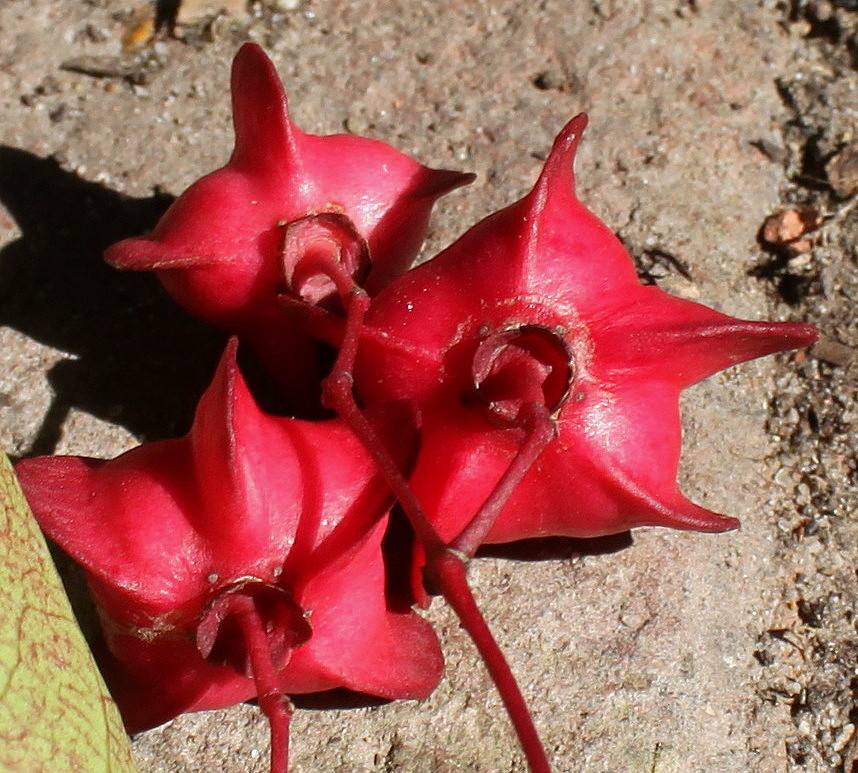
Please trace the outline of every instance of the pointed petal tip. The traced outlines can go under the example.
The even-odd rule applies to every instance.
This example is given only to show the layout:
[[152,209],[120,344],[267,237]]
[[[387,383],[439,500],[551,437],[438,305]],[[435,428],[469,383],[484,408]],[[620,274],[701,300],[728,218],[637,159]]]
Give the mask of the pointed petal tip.
[[37,509],[35,500],[45,496],[48,500],[53,500],[57,493],[57,483],[62,488],[62,483],[69,475],[78,474],[78,470],[99,466],[103,461],[80,457],[64,456],[41,456],[21,460],[14,465],[15,473],[33,510]]
[[231,74],[231,84],[234,98],[236,90],[248,85],[253,85],[266,87],[285,96],[281,82],[273,62],[260,45],[252,42],[246,42],[240,47],[233,60]]
[[589,122],[589,118],[586,112],[581,112],[571,118],[563,128],[558,136],[558,140],[562,139],[567,142],[580,141],[580,138],[587,127]]
[[[704,334],[700,335],[700,342],[714,344],[712,352],[722,351],[728,355],[728,361],[714,364],[715,370],[710,366],[707,371],[713,373],[729,366],[779,352],[804,348],[813,344],[819,337],[819,330],[811,325],[799,322],[738,321],[734,324],[726,324],[721,331],[714,325],[711,331],[711,337]],[[720,337],[720,345],[715,344]]]
[[230,336],[218,364],[218,370],[224,369],[228,374],[229,381],[234,382],[236,378],[242,378],[238,368],[237,359],[239,340],[237,336]]
[[436,199],[456,189],[472,183],[478,176],[474,173],[451,170],[434,169],[430,168],[426,170],[425,180],[414,192],[415,197]]
[[704,533],[722,533],[740,528],[740,521],[735,518],[710,511],[686,501],[683,506],[664,513],[664,521],[655,525]]
[[649,498],[649,504],[652,508],[654,518],[650,521],[651,525],[704,533],[720,533],[737,529],[741,525],[738,519],[708,510],[692,502],[677,491],[663,502],[653,496]]
[[555,164],[571,167],[583,134],[588,124],[588,115],[582,112],[573,117],[563,128],[555,139],[548,161],[555,160]]
[[241,45],[234,58],[233,67],[235,67],[240,61],[243,65],[247,61],[265,62],[270,60],[265,53],[263,48],[258,44],[252,41],[247,41]]
[[140,271],[154,271],[196,268],[214,265],[219,261],[215,258],[197,255],[185,255],[178,253],[172,253],[160,242],[143,236],[123,240],[107,248],[104,254],[104,259],[107,264],[119,270]]
[[734,530],[741,526],[738,519],[708,510],[692,502],[677,490],[668,494],[664,499],[636,487],[637,491],[630,490],[638,501],[638,505],[643,505],[648,514],[641,520],[640,525],[654,526],[705,533],[719,533]]
[[209,385],[198,402],[191,434],[195,444],[202,453],[207,465],[210,461],[208,451],[216,446],[220,449],[215,456],[222,461],[231,459],[235,449],[237,428],[236,409],[244,384],[237,362],[238,339],[231,336],[222,354]]
[[108,247],[104,253],[104,259],[108,265],[121,270],[152,270],[158,262],[160,251],[156,243],[146,238],[131,238],[123,240]]
[[655,526],[708,533],[718,533],[738,528],[740,524],[737,519],[714,512],[695,504],[682,494],[673,480],[666,480],[656,486],[657,490],[641,485],[634,474],[629,474],[613,459],[606,457],[601,459],[594,459],[597,468],[609,483],[628,512],[638,514],[629,525],[636,526]]
[[[209,389],[217,395],[210,402],[214,404],[210,407],[216,414],[220,413],[229,421],[233,416],[233,407],[240,394],[247,389],[246,384],[237,363],[237,355],[239,342],[237,337],[231,336],[228,341],[219,361]],[[205,401],[207,408],[209,401]],[[204,400],[199,405],[203,406]]]
[[644,373],[670,381],[683,389],[720,371],[751,360],[780,352],[804,348],[818,340],[819,332],[814,326],[801,322],[782,322],[762,320],[745,320],[729,316],[701,304],[671,296],[658,288],[638,286],[629,294],[637,299],[622,309],[614,310],[610,323],[597,333],[604,364],[609,359],[621,369],[636,368],[640,378]]
[[241,47],[234,58],[231,73],[231,87],[233,118],[236,140],[231,163],[248,165],[259,170],[269,168],[274,169],[283,164],[297,164],[299,157],[295,140],[301,133],[289,118],[287,95],[274,63],[258,44],[248,42]]
[[[738,339],[745,337],[758,340],[760,349],[767,353],[803,348],[811,345],[818,340],[820,333],[815,326],[801,322],[752,321],[734,320],[732,325],[728,323],[724,328],[728,335],[733,335]],[[713,326],[713,333],[717,334],[717,326]]]
[[579,113],[568,122],[556,137],[539,177],[530,195],[533,199],[535,208],[538,212],[544,208],[552,192],[568,192],[575,196],[575,185],[574,162],[583,133],[588,123],[588,116],[584,113]]
[[15,465],[15,472],[35,518],[43,532],[75,560],[91,571],[97,564],[101,551],[110,549],[109,537],[105,536],[102,540],[93,539],[93,533],[108,532],[103,529],[104,513],[93,502],[96,472],[106,461],[81,457],[65,456],[43,456],[22,460]]
[[232,545],[237,551],[251,540],[248,535],[256,527],[260,539],[264,537],[267,515],[258,506],[258,472],[252,458],[262,441],[258,435],[262,415],[247,385],[237,362],[238,340],[233,337],[229,341],[219,362],[214,377],[198,404],[190,436],[194,470],[205,506],[216,509],[219,517],[208,519],[201,533],[217,545]]
[[644,526],[653,526],[704,533],[720,533],[737,529],[741,526],[738,519],[708,510],[693,503],[677,491],[663,500],[653,494],[639,490],[634,493],[638,506],[643,506],[642,515],[637,525]]
[[794,343],[787,348],[803,348],[811,345],[819,341],[820,333],[819,329],[810,324],[798,322],[779,323],[782,329],[784,336]]

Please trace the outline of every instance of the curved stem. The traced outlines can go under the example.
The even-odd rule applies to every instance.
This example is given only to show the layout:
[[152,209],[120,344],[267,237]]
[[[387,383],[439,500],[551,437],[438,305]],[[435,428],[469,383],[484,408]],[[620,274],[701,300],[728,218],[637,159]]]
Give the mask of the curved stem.
[[293,709],[288,699],[281,691],[275,667],[273,663],[264,624],[255,603],[251,598],[237,594],[231,601],[232,611],[240,626],[249,658],[254,681],[257,689],[257,699],[261,709],[269,721],[271,754],[270,759],[270,773],[287,773],[288,765],[289,725]]
[[[487,625],[468,584],[464,556],[443,542],[384,444],[357,404],[354,394],[352,374],[364,318],[369,306],[369,297],[353,283],[347,300],[343,286],[338,282],[347,316],[343,341],[331,373],[323,383],[323,402],[345,421],[370,454],[399,502],[426,553],[428,575],[454,611],[476,646],[503,701],[532,773],[550,773],[550,766],[526,704],[506,659]],[[527,432],[524,444],[492,493],[456,541],[477,546],[490,528],[512,491],[554,435],[554,425],[543,406],[533,404],[521,409]]]
[[385,445],[357,404],[354,395],[352,374],[365,318],[370,302],[368,295],[351,280],[351,284],[338,270],[337,265],[330,268],[338,274],[330,277],[337,283],[346,312],[345,330],[337,357],[330,374],[323,382],[323,402],[326,407],[332,409],[346,422],[376,463],[382,475],[405,512],[421,544],[429,550],[443,550],[444,543],[432,525]]
[[[348,345],[348,331],[343,346],[332,373],[324,383],[325,402],[346,421],[371,455],[400,503],[426,553],[428,575],[451,607],[474,642],[500,694],[529,764],[532,773],[549,773],[550,766],[524,700],[507,662],[491,633],[468,585],[463,557],[446,546],[429,520],[413,492],[379,437],[356,403],[352,387],[351,369],[355,348]],[[505,475],[478,515],[487,513],[475,528],[467,527],[465,532],[475,536],[492,513],[496,516],[512,489],[553,434],[553,426],[546,441],[543,421],[535,421],[527,453],[518,455],[511,466],[516,468]],[[359,334],[359,325],[347,324],[347,329]]]
[[467,581],[466,567],[462,558],[449,550],[433,558],[433,578],[476,646],[500,695],[514,728],[532,773],[550,773],[551,768],[526,703],[503,653],[494,638],[475,600]]
[[376,463],[380,472],[402,507],[415,532],[417,538],[428,554],[436,554],[447,547],[433,526],[396,463],[372,425],[366,418],[355,400],[352,375],[363,328],[364,320],[370,304],[369,297],[342,268],[336,261],[329,261],[324,266],[329,276],[336,285],[346,312],[345,326],[338,354],[330,374],[323,382],[322,399],[324,406],[335,411],[349,426]]
[[543,403],[532,402],[525,405],[519,414],[526,432],[524,440],[509,466],[489,496],[468,524],[450,544],[450,548],[470,557],[475,553],[496,521],[500,512],[519,483],[535,462],[547,445],[555,438],[557,433],[556,426]]
[[380,437],[354,401],[350,374],[334,372],[324,382],[325,406],[335,410],[350,427],[355,436],[359,439],[378,466],[380,472],[404,511],[415,532],[417,538],[428,554],[443,550],[446,546],[438,534]]

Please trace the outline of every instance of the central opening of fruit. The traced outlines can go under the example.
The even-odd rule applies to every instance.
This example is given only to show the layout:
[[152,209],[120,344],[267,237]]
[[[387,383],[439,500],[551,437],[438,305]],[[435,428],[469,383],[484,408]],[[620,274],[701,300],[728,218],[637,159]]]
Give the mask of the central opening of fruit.
[[527,403],[540,403],[546,407],[550,415],[556,414],[568,396],[576,372],[570,351],[563,338],[555,331],[540,325],[526,324],[489,332],[480,342],[473,357],[471,372],[477,400],[486,407],[493,420],[507,426],[517,426],[521,409]]
[[201,656],[218,665],[229,666],[253,681],[259,706],[268,719],[271,737],[271,773],[286,773],[288,765],[288,740],[292,706],[283,692],[281,673],[290,661],[292,651],[312,637],[312,629],[304,612],[287,589],[256,577],[241,577],[221,587],[201,616],[196,633],[196,644]]
[[253,652],[247,638],[246,619],[249,614],[257,619],[265,635],[267,655],[277,669],[284,667],[290,659],[291,651],[307,641],[312,634],[312,629],[302,609],[285,589],[257,578],[243,578],[223,588],[207,607],[197,627],[196,636],[197,646],[201,654],[212,663],[229,666],[247,676],[252,675]]
[[313,305],[323,305],[336,299],[342,289],[340,284],[348,279],[359,285],[370,269],[370,258],[367,244],[348,217],[339,213],[327,212],[309,215],[281,225],[283,238],[280,263],[282,275],[287,292],[295,298]]

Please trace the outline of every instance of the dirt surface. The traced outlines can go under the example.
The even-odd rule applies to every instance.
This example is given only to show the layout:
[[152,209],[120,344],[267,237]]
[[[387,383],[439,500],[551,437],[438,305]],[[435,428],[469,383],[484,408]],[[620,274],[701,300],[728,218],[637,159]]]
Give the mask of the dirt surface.
[[[624,549],[574,558],[568,545],[541,559],[482,558],[473,569],[474,585],[525,692],[558,771],[697,772],[858,771],[858,638],[856,634],[858,335],[857,175],[850,145],[858,140],[858,11],[854,2],[725,2],[714,0],[483,2],[271,2],[233,16],[218,15],[149,40],[146,12],[118,0],[3,0],[0,13],[0,442],[13,457],[54,452],[110,457],[145,439],[180,435],[213,368],[223,339],[174,308],[150,276],[118,274],[99,262],[105,245],[150,228],[173,195],[227,159],[232,142],[227,89],[230,58],[244,39],[265,45],[283,76],[297,123],[316,134],[349,131],[385,140],[429,165],[477,171],[478,182],[440,202],[426,255],[530,187],[555,134],[573,113],[586,110],[592,119],[578,160],[579,194],[626,242],[646,280],[740,317],[812,320],[828,339],[812,352],[764,359],[721,374],[689,390],[683,400],[685,435],[682,484],[692,500],[743,519],[741,531],[714,536],[641,529]],[[438,603],[431,609],[448,658],[441,688],[425,703],[297,711],[293,727],[293,771],[523,771],[523,763],[492,686],[450,613]],[[182,717],[135,740],[141,771],[265,771],[268,729],[254,706]],[[812,207],[811,229],[794,243],[760,244],[767,215],[801,207]]]

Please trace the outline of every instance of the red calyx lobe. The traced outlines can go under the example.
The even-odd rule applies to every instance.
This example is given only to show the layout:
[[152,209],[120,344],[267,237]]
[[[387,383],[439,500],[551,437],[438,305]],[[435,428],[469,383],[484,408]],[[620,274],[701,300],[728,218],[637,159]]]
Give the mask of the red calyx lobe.
[[[268,657],[276,669],[277,689],[284,693],[312,692],[342,686],[387,698],[424,698],[435,686],[443,668],[437,640],[429,625],[411,612],[391,612],[386,601],[381,542],[387,521],[388,492],[359,443],[339,421],[312,423],[269,416],[259,410],[235,365],[235,341],[227,349],[214,380],[200,402],[192,431],[184,438],[144,445],[110,461],[65,457],[41,457],[17,465],[24,490],[44,531],[84,568],[100,614],[108,655],[105,666],[109,683],[130,731],[149,728],[182,712],[226,706],[256,696],[257,687],[248,665],[250,655],[236,627],[235,599],[249,600],[264,628]],[[408,450],[394,443],[399,461],[405,465]]]
[[[106,261],[120,269],[155,270],[169,293],[196,316],[249,342],[288,395],[296,395],[295,403],[307,405],[317,397],[314,386],[317,379],[314,348],[279,307],[278,296],[291,279],[282,275],[281,257],[290,224],[308,218],[337,216],[364,244],[358,265],[346,266],[373,293],[410,266],[424,238],[432,205],[441,195],[472,180],[474,175],[429,169],[379,141],[347,135],[315,136],[302,132],[289,118],[285,93],[273,65],[259,46],[248,42],[238,52],[231,70],[235,148],[227,165],[196,182],[176,200],[149,236],[125,240],[106,250]],[[344,252],[351,254],[351,233]]]
[[[575,196],[572,163],[586,120],[583,115],[575,117],[559,135],[535,188],[524,199],[483,220],[437,257],[399,278],[374,299],[356,366],[356,391],[367,405],[407,398],[420,407],[423,418],[420,456],[410,484],[444,540],[453,540],[485,500],[521,446],[522,434],[512,417],[520,403],[540,401],[554,414],[558,433],[514,491],[484,541],[499,542],[550,535],[600,536],[647,524],[714,532],[735,527],[737,521],[693,505],[681,494],[675,481],[681,441],[678,401],[680,390],[730,365],[774,352],[810,344],[817,334],[808,324],[741,321],[639,283],[632,261],[618,240]],[[486,390],[490,376],[504,396],[491,398],[488,414],[479,393]],[[538,329],[541,350],[528,343],[510,352],[508,337],[530,340]],[[558,395],[566,395],[557,411]]]

